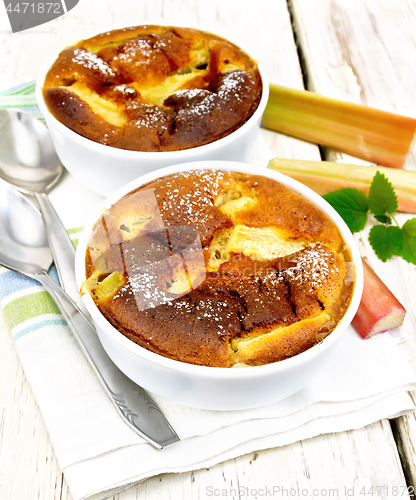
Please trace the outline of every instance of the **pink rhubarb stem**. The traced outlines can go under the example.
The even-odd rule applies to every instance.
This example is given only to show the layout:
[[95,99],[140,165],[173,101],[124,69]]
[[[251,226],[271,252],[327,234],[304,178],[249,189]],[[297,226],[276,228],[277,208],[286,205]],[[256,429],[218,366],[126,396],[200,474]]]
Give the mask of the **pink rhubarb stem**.
[[375,334],[383,332],[401,326],[405,317],[406,311],[403,306],[365,260],[363,258],[364,274],[364,285],[362,297],[360,305],[354,318],[352,324],[361,337],[365,339],[370,337]]

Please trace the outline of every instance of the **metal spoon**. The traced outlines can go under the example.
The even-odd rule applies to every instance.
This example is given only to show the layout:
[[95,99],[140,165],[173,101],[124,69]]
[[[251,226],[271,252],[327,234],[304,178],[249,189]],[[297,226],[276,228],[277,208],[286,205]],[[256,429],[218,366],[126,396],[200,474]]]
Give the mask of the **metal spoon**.
[[49,131],[45,125],[29,114],[16,109],[0,109],[0,177],[17,188],[18,190],[35,196],[46,225],[47,236],[57,270],[61,285],[82,311],[88,316],[81,300],[74,276],[75,260],[75,251],[70,239],[63,225],[46,194],[59,179],[63,171],[63,167],[55,151]]
[[52,261],[52,257],[48,244],[43,220],[39,212],[25,197],[5,182],[0,179],[0,264],[7,268],[25,275],[39,281],[55,300],[78,342],[95,371],[108,395],[109,395],[127,424],[149,443],[158,448],[162,448],[176,442],[179,438],[156,404],[145,391],[124,375],[111,360],[102,346],[93,327],[66,293],[47,273]]

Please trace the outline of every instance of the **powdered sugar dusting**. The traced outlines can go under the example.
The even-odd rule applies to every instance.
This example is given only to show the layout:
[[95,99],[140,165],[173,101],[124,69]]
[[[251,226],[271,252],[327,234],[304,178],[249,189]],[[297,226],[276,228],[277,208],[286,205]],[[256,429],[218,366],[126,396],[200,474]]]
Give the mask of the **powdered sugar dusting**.
[[[206,208],[214,206],[214,197],[223,187],[225,178],[228,172],[201,170],[196,173],[191,171],[182,173],[177,175],[173,181],[165,180],[163,188],[163,194],[160,192],[156,192],[156,197],[162,214],[165,216],[177,217],[182,218],[186,217],[187,224],[197,227],[207,225],[213,215]],[[190,191],[188,187],[190,179],[193,185]],[[182,182],[181,178],[186,181]]]
[[73,61],[78,64],[90,70],[97,71],[106,76],[114,77],[115,74],[111,67],[104,61],[96,55],[90,52],[80,49],[75,49],[74,54]]
[[320,245],[313,245],[298,253],[295,265],[284,270],[285,276],[290,279],[291,282],[303,286],[310,285],[310,294],[317,288],[322,286],[334,274],[338,272],[334,258]]
[[240,94],[246,83],[244,73],[235,71],[228,73],[223,76],[222,82],[218,90],[218,95],[221,99],[228,100],[232,96],[233,100],[238,102],[242,102],[242,98]]

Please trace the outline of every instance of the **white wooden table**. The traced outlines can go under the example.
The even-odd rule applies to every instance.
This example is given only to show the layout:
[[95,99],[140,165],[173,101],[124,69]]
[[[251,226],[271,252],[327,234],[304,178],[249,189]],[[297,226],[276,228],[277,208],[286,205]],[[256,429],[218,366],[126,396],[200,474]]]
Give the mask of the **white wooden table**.
[[[79,4],[66,15],[44,25],[16,34],[11,33],[5,9],[0,4],[0,91],[35,78],[44,60],[57,49],[76,40],[111,28],[148,23],[200,26],[236,41],[262,62],[272,82],[298,88],[306,87],[322,94],[416,117],[416,0],[239,0],[80,0]],[[359,430],[321,436],[280,448],[261,451],[202,470],[180,474],[167,474],[152,478],[115,496],[120,500],[143,498],[156,499],[207,498],[212,488],[257,490],[257,497],[266,496],[267,488],[278,487],[300,492],[308,498],[366,498],[359,494],[363,487],[383,486],[375,496],[382,498],[408,498],[407,487],[416,483],[416,418],[412,416],[391,421],[381,421]],[[4,319],[0,318],[0,500],[72,499],[56,460],[43,420],[22,369]],[[415,305],[411,298],[416,297],[416,267],[395,259],[388,263],[373,262],[377,271],[408,309],[408,319],[403,333],[405,345],[416,367]],[[262,133],[276,156],[290,158],[321,159],[319,147],[264,130]],[[329,152],[322,152],[325,157],[354,162],[359,161]],[[416,169],[416,152],[409,156],[406,168]],[[363,253],[368,252],[368,245],[358,237]]]

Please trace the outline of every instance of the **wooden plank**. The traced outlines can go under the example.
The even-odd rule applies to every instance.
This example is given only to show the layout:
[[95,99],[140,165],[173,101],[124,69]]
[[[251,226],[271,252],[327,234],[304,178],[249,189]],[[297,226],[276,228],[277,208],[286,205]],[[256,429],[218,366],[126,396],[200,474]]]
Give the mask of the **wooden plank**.
[[[338,0],[290,0],[290,6],[307,76],[308,88],[321,94],[410,116],[416,117],[416,15],[416,2],[412,0],[400,0],[393,3],[388,0],[352,0],[345,2]],[[391,333],[403,339],[401,346],[405,352],[410,354],[412,363],[416,370],[416,339],[415,334],[416,306],[414,299],[416,292],[416,268],[396,257],[384,264],[376,258],[367,238],[368,228],[356,237],[362,253],[368,257],[376,271],[407,309],[407,316],[403,327]],[[415,451],[416,429],[415,415],[399,419],[394,423],[408,480],[412,485],[416,485],[416,455]],[[362,163],[357,159],[332,151],[326,151],[326,158],[343,162]],[[412,150],[404,167],[413,171],[416,167],[416,151]],[[398,220],[401,225],[409,216],[399,214]]]
[[5,500],[12,499],[35,499],[66,500],[70,499],[69,491],[58,464],[43,420],[29,385],[26,379],[10,334],[6,327],[2,311],[0,309],[0,397],[1,407],[0,430],[0,498]]
[[[402,0],[393,4],[387,0],[375,2],[371,0],[362,1],[354,0],[346,4],[340,0],[291,0],[290,4],[299,41],[305,62],[309,89],[322,94],[416,117],[416,34],[414,28],[416,0]],[[376,271],[404,304],[408,312],[405,323],[400,333],[405,339],[405,348],[412,352],[412,362],[416,368],[416,338],[413,334],[415,330],[416,308],[413,298],[416,292],[415,267],[396,257],[384,264],[375,257],[364,230],[357,238],[363,254],[367,255]],[[359,162],[354,158],[330,151],[327,158],[345,162]],[[416,154],[415,148],[408,157],[405,168],[414,169]],[[410,216],[398,214],[398,222],[402,223]],[[313,17],[313,12],[321,12],[319,18]]]
[[[304,58],[308,89],[326,96],[369,106],[409,116],[416,117],[416,102],[415,98],[416,80],[416,29],[415,0],[350,0],[288,0],[293,17],[296,35]],[[416,153],[414,149],[406,164],[406,168],[416,167]]]
[[[379,485],[379,494],[376,498],[392,498],[391,492],[393,487],[397,487],[404,498],[408,498],[407,490],[401,470],[398,454],[385,455],[383,441],[388,434],[392,450],[394,446],[388,424],[375,424],[360,430],[320,436],[277,449],[272,449],[246,455],[210,468],[197,471],[191,474],[168,474],[152,478],[129,490],[119,494],[116,498],[120,500],[132,500],[137,498],[149,500],[163,500],[167,498],[202,499],[209,497],[234,499],[271,497],[320,498],[365,498],[362,493]],[[369,457],[376,457],[381,452],[382,460],[374,460]]]
[[400,455],[406,477],[409,484],[415,486],[416,482],[416,416],[413,414],[393,420],[392,426]]
[[[8,71],[0,75],[0,90],[35,78],[39,68],[40,60],[49,57],[57,47],[62,47],[76,39],[111,28],[147,22],[202,26],[242,42],[264,65],[271,81],[284,85],[302,88],[302,75],[299,67],[286,0],[258,0],[255,4],[248,0],[211,0],[211,2],[144,0],[138,5],[135,0],[121,0],[104,4],[98,0],[85,0],[67,15],[30,32],[10,36],[6,20],[0,8],[0,33],[3,50],[2,62]],[[356,431],[322,436],[273,450],[267,450],[237,458],[211,468],[184,474],[167,474],[152,478],[115,496],[121,500],[141,498],[157,499],[206,498],[209,487],[232,489],[241,486],[257,490],[275,486],[306,489],[338,487],[342,498],[343,489],[381,483],[391,487],[405,484],[397,453],[389,426],[382,422]],[[0,498],[37,498],[70,500],[71,496],[59,470],[43,421],[21,368],[8,332],[3,324],[0,334],[0,384],[2,407],[0,465],[0,473],[5,481],[0,481]],[[319,159],[319,150],[314,146],[263,130],[262,135],[275,156],[315,159]],[[241,498],[242,494],[230,494],[227,498]]]

